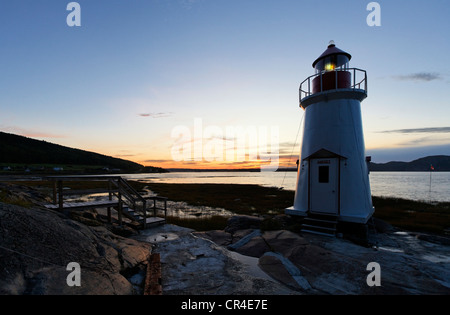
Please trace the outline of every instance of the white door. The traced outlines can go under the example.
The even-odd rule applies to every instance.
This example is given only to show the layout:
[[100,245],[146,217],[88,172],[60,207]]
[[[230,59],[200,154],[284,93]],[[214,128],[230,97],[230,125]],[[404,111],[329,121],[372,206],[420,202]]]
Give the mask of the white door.
[[339,171],[338,166],[339,160],[336,158],[324,158],[322,159],[311,159],[310,168],[310,208],[311,212],[317,212],[327,214],[338,214],[338,199],[339,193],[338,189]]

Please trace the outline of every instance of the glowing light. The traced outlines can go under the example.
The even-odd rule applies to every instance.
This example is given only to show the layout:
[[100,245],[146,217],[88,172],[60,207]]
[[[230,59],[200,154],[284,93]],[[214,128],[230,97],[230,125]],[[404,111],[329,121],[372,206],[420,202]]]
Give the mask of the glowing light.
[[329,63],[325,65],[325,70],[328,71],[333,71],[335,68],[335,64],[331,63]]

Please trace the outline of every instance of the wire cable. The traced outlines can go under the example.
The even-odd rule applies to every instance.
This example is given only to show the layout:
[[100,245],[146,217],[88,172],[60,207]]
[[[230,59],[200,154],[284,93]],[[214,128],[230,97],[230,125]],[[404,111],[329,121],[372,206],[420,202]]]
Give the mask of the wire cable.
[[[291,160],[295,147],[296,147],[298,138],[301,128],[305,114],[305,111],[303,111],[302,115],[298,129],[294,144],[292,148],[292,150],[289,158],[288,165],[290,164]],[[282,182],[279,188],[279,189],[283,189],[284,182],[287,174],[287,170],[286,168],[285,173]]]

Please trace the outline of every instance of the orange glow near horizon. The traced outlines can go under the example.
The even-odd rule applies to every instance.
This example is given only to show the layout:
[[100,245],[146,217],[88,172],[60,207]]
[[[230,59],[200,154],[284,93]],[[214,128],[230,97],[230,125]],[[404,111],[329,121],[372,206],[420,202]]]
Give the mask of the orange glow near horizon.
[[[175,168],[184,169],[213,169],[211,170],[230,169],[236,170],[243,169],[253,169],[255,170],[260,169],[265,166],[267,167],[270,166],[270,161],[254,160],[233,162],[219,161],[210,162],[204,161],[183,161],[179,162],[167,159],[168,160],[154,160],[154,163],[150,160],[140,161],[136,161],[136,162],[145,166],[162,167],[160,168],[171,169]],[[278,161],[278,165],[274,164],[275,167],[280,168],[295,168],[296,166],[297,157],[290,158],[284,156],[280,156]]]

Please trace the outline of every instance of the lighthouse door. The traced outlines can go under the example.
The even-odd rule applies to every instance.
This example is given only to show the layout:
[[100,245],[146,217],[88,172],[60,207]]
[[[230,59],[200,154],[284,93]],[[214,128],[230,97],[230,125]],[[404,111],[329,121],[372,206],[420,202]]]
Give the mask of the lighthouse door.
[[319,159],[311,159],[310,168],[310,211],[328,214],[338,214],[338,203],[339,189],[338,185],[339,175],[339,165],[338,167],[339,159],[337,158],[323,158]]

